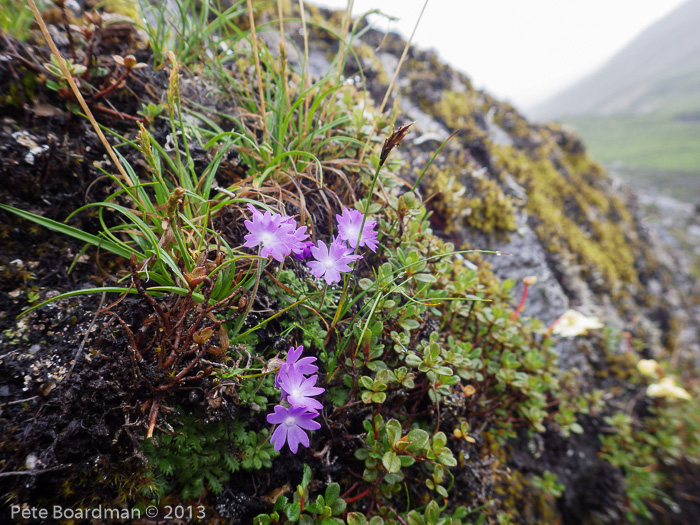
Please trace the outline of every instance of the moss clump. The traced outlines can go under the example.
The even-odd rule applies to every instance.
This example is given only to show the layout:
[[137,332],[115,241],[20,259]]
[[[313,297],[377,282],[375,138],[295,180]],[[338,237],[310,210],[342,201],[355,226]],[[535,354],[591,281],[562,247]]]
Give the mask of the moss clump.
[[440,215],[444,223],[444,232],[451,233],[466,227],[474,228],[484,233],[501,236],[516,229],[515,205],[512,199],[504,193],[499,183],[482,170],[465,153],[451,154],[443,166],[432,165],[428,172],[428,192],[432,197],[432,206]]
[[515,209],[514,204],[511,198],[504,194],[499,184],[492,179],[484,177],[478,180],[476,185],[477,189],[475,196],[469,200],[468,205],[471,213],[468,219],[469,225],[478,229],[487,234],[502,234],[502,233],[516,230]]
[[359,43],[354,48],[355,52],[362,62],[362,65],[370,70],[376,75],[375,79],[377,83],[384,85],[389,85],[390,79],[384,68],[382,63],[370,45],[363,43]]
[[601,168],[583,155],[562,155],[556,160],[565,175],[559,171],[550,157],[551,145],[543,146],[537,151],[534,159],[510,146],[494,146],[492,148],[496,168],[512,174],[520,184],[527,188],[529,197],[527,210],[539,220],[535,230],[548,249],[581,266],[585,277],[601,288],[610,287],[614,296],[619,294],[624,284],[638,282],[633,248],[638,242],[632,217],[619,200],[611,199],[602,188],[597,188],[595,182],[603,176]]
[[476,117],[482,113],[479,95],[476,91],[459,92],[451,91],[444,91],[438,103],[427,105],[421,108],[428,113],[434,115],[438,118],[444,121],[445,125],[452,130],[461,130],[460,135],[463,141],[468,141],[483,140],[487,138],[487,132],[477,123]]

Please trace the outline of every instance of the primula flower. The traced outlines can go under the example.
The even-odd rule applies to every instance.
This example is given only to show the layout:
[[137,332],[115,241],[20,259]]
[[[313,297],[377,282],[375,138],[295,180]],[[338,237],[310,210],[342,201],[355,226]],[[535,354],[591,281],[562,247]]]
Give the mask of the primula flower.
[[648,386],[646,392],[649,397],[657,398],[660,397],[671,399],[682,399],[687,400],[691,399],[690,394],[683,388],[676,385],[674,379],[671,377],[665,377],[658,383],[652,384]]
[[293,365],[290,365],[286,374],[279,374],[279,384],[282,391],[283,398],[294,407],[301,407],[307,410],[319,410],[324,407],[320,402],[312,397],[323,393],[325,389],[314,386],[319,376],[314,376],[307,378]]
[[308,412],[304,406],[294,406],[287,408],[277,404],[274,408],[274,413],[266,415],[268,423],[280,425],[272,432],[271,440],[275,449],[280,452],[286,441],[292,453],[296,453],[300,444],[305,447],[309,447],[309,438],[307,434],[304,430],[314,430],[319,429],[321,425],[312,419],[319,414],[315,412]]
[[317,366],[312,364],[316,359],[316,357],[304,357],[300,359],[303,349],[303,345],[301,345],[296,348],[291,347],[288,352],[285,360],[279,368],[278,373],[275,379],[275,387],[280,388],[280,378],[284,375],[288,375],[292,367],[303,375],[309,375],[313,374],[318,370]]
[[340,273],[352,271],[348,264],[353,261],[363,257],[359,255],[353,255],[350,248],[343,242],[336,237],[329,247],[323,241],[319,241],[317,246],[311,248],[311,253],[316,260],[308,262],[307,265],[311,270],[312,275],[319,279],[323,277],[327,284],[332,284],[340,281]]
[[313,246],[313,241],[309,241],[305,240],[310,236],[305,233],[308,227],[304,226],[296,228],[296,223],[292,217],[284,217],[281,222],[291,225],[293,229],[292,233],[293,241],[290,246],[292,251],[296,254],[298,252],[303,252],[309,242]]
[[371,251],[376,252],[377,246],[377,233],[374,229],[377,223],[372,220],[366,220],[361,234],[360,234],[363,218],[363,214],[356,210],[342,207],[342,215],[335,215],[338,222],[338,230],[340,238],[347,241],[350,247],[354,249],[358,246],[358,237],[360,247],[367,246]]
[[309,235],[305,235],[306,227],[295,229],[295,224],[292,218],[284,218],[279,214],[267,211],[263,214],[250,204],[247,205],[252,214],[252,221],[245,220],[244,224],[250,233],[244,237],[246,241],[244,247],[252,248],[262,244],[262,249],[260,253],[262,257],[272,256],[276,261],[283,262],[285,256],[289,255]]
[[311,248],[315,246],[312,240],[307,240],[301,242],[299,247],[297,249],[293,250],[295,258],[300,261],[303,261],[312,257]]
[[577,311],[570,309],[565,312],[553,325],[552,333],[565,337],[573,337],[586,334],[589,329],[598,329],[604,326],[596,317],[587,317]]

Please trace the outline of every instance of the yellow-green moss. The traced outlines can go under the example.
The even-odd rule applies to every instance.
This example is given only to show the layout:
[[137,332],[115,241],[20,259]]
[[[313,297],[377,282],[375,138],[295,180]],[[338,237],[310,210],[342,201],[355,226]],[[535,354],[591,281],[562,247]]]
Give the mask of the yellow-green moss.
[[599,166],[583,155],[564,154],[557,159],[564,173],[558,170],[550,159],[550,153],[555,147],[550,143],[534,154],[535,159],[509,146],[492,146],[496,168],[511,173],[528,191],[528,212],[540,220],[535,230],[550,251],[571,255],[574,263],[581,265],[585,275],[593,278],[593,272],[599,272],[615,295],[624,283],[636,283],[639,279],[634,265],[635,257],[632,246],[639,243],[634,226],[633,219],[619,199],[611,199],[605,190],[597,188],[595,184],[603,175]]
[[477,166],[471,165],[466,155],[453,153],[448,158],[447,163],[440,167],[432,165],[428,172],[427,181],[428,192],[432,197],[432,206],[444,220],[446,233],[454,232],[466,226],[477,229],[488,234],[502,235],[516,229],[515,208],[513,200],[504,193],[499,183],[485,174],[475,175]]
[[515,209],[512,199],[504,194],[499,184],[492,179],[484,177],[477,181],[475,196],[468,201],[468,205],[471,212],[467,220],[469,225],[488,234],[500,234],[504,232],[514,231],[517,227],[515,216]]
[[363,65],[369,68],[376,73],[376,82],[385,85],[389,85],[390,79],[386,72],[382,63],[377,56],[372,47],[364,43],[360,43],[354,46],[355,52],[360,59],[363,59]]
[[443,120],[446,126],[451,130],[462,130],[460,136],[463,141],[470,141],[487,138],[487,133],[478,126],[475,120],[475,115],[481,112],[478,97],[478,93],[474,91],[461,92],[449,91],[445,91],[437,104],[430,104],[421,109]]
[[494,493],[498,503],[490,508],[491,522],[500,523],[520,523],[524,524],[539,523],[555,524],[560,522],[560,518],[556,503],[556,499],[551,495],[534,486],[531,477],[519,471],[508,468],[508,447],[500,445],[486,434],[487,446],[495,461],[492,466],[493,475],[491,479],[494,484]]

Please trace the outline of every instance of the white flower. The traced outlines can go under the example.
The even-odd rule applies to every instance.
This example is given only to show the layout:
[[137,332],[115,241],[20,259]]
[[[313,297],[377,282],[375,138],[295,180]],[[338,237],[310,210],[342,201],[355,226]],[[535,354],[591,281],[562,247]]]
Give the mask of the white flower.
[[644,376],[648,378],[656,379],[661,366],[655,360],[651,359],[641,359],[637,364],[637,368],[640,373]]
[[690,394],[683,388],[676,385],[674,379],[671,377],[665,377],[658,383],[652,384],[647,387],[647,396],[655,398],[682,399],[686,400],[691,399]]
[[589,329],[598,329],[604,326],[596,317],[587,317],[577,311],[570,309],[565,312],[553,325],[552,333],[565,337],[573,337],[586,334]]

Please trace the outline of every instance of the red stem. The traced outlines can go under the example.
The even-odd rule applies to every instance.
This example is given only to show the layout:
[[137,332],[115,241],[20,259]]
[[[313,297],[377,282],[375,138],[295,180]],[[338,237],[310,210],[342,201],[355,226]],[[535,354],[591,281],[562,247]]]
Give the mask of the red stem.
[[516,310],[511,317],[511,322],[517,320],[524,306],[526,300],[529,287],[529,285],[528,284],[524,284],[524,288],[521,300]]
[[367,495],[370,491],[372,487],[369,487],[362,492],[351,498],[345,498],[345,503],[350,503],[358,500],[362,498]]

